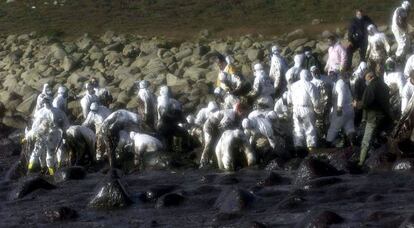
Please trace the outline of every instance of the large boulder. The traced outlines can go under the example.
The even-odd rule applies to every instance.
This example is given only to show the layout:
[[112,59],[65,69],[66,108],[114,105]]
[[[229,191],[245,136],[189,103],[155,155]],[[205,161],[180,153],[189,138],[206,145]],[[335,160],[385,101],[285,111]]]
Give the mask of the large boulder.
[[88,205],[89,207],[97,209],[112,209],[126,207],[132,203],[131,199],[120,179],[117,173],[110,171],[104,180],[99,186],[98,189]]
[[302,162],[299,167],[296,174],[295,181],[294,181],[296,185],[300,186],[304,186],[305,185],[310,181],[317,178],[331,176],[339,175],[341,173],[340,172],[328,163],[325,162],[314,158],[307,158],[302,161]]
[[261,49],[259,49],[249,48],[246,52],[248,59],[253,62],[254,61],[261,61],[263,59],[264,55],[264,51]]
[[3,124],[9,127],[17,129],[23,129],[25,128],[27,124],[25,119],[24,119],[20,116],[11,116],[7,115],[2,118],[2,124]]
[[205,78],[205,76],[208,71],[205,69],[193,67],[191,67],[187,69],[184,74],[183,77],[187,79],[191,79],[193,81],[197,81],[203,78]]
[[41,189],[49,190],[54,189],[57,187],[42,178],[38,176],[34,176],[36,177],[28,177],[20,181],[16,189],[13,190],[10,195],[10,199],[13,200],[22,198],[27,195],[36,190]]
[[36,104],[37,97],[35,93],[24,100],[23,101],[20,105],[18,105],[16,109],[17,111],[22,113],[26,115],[29,115],[33,110]]
[[254,195],[247,191],[243,189],[230,187],[231,188],[224,189],[220,194],[218,197],[215,202],[215,207],[222,213],[237,213],[248,208],[252,206],[252,204],[255,199]]

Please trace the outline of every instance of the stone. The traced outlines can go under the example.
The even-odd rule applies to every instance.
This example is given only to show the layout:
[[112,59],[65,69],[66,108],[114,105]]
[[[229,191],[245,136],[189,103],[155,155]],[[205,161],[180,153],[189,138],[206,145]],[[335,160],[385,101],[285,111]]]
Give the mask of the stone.
[[321,19],[313,19],[311,23],[313,25],[319,25],[321,23]]
[[184,74],[183,77],[187,79],[191,79],[193,81],[197,81],[203,78],[205,78],[206,72],[207,74],[207,70],[201,68],[191,67],[187,69]]
[[344,219],[342,217],[334,212],[328,211],[321,211],[323,212],[312,213],[312,212],[303,220],[294,227],[301,228],[322,227],[329,227],[330,225],[343,223]]
[[21,180],[20,180],[18,185],[16,189],[15,189],[11,192],[10,197],[11,200],[20,199],[31,193],[36,190],[41,189],[49,190],[54,189],[57,187],[42,178],[38,176],[33,176],[35,177],[28,177]]
[[78,45],[79,50],[83,51],[87,51],[88,50],[92,47],[93,43],[92,39],[86,34],[76,42],[77,47]]
[[302,46],[310,40],[307,38],[301,38],[303,39],[298,39],[291,41],[288,45],[288,47],[292,50],[296,50],[297,48]]
[[149,74],[151,74],[156,75],[161,73],[165,73],[167,71],[167,67],[165,65],[162,61],[162,60],[158,58],[154,58],[150,60],[149,60],[148,64],[144,67],[142,71],[144,75]]
[[123,56],[130,58],[134,58],[138,56],[140,52],[140,49],[134,45],[130,44],[129,44],[125,45],[125,46],[122,51]]
[[20,116],[7,116],[9,115],[2,117],[2,123],[7,126],[12,128],[19,129],[23,129],[25,128],[27,124],[25,120]]
[[69,167],[65,167],[61,169],[58,170],[54,176],[55,182],[59,183],[60,182],[64,182],[70,180],[80,180],[85,178],[86,174],[86,172],[84,168],[80,166],[73,166]]
[[229,213],[231,214],[240,212],[251,207],[255,199],[254,195],[247,191],[243,189],[231,187],[230,188],[224,189],[220,194],[216,200],[214,206],[222,213]]
[[156,208],[175,207],[181,205],[185,199],[181,194],[173,193],[168,193],[170,194],[166,194],[159,198],[156,203]]
[[110,44],[103,49],[104,51],[108,51],[109,53],[109,51],[120,52],[122,51],[124,47],[122,43],[120,42],[117,42]]
[[294,183],[297,185],[302,186],[306,185],[307,183],[313,179],[315,179],[321,177],[333,176],[341,174],[340,173],[340,172],[328,163],[322,161],[314,158],[307,158],[302,161],[297,171]]
[[34,94],[23,100],[23,102],[19,105],[18,105],[16,109],[17,111],[22,113],[26,115],[29,115],[33,110],[36,104],[37,98],[36,94]]
[[261,61],[263,59],[264,55],[264,54],[263,50],[256,49],[250,48],[246,51],[246,52],[248,59],[253,62],[254,61]]
[[65,56],[63,60],[62,67],[64,70],[64,71],[68,72],[72,70],[75,66],[75,62],[72,60],[73,59],[67,56]]
[[50,49],[50,53],[53,58],[59,60],[63,60],[67,55],[67,54],[64,48],[61,44],[57,43],[51,45]]
[[241,47],[242,49],[246,49],[250,48],[253,44],[253,42],[250,38],[247,38],[243,39],[241,43]]
[[283,182],[283,178],[278,174],[274,172],[270,172],[263,180],[261,180],[256,184],[259,186],[271,186],[282,183]]
[[175,55],[175,59],[178,61],[180,61],[185,58],[192,55],[193,54],[193,50],[191,48],[187,48],[181,51],[176,54]]
[[305,36],[305,33],[303,29],[298,29],[296,30],[291,32],[287,34],[287,38],[288,40],[292,40],[302,38]]
[[412,159],[403,159],[401,160],[397,160],[393,165],[392,170],[397,171],[413,171],[414,169],[414,160]]
[[88,205],[89,207],[97,209],[109,209],[122,208],[131,205],[132,201],[117,173],[113,171],[110,171],[105,178],[98,188],[98,189]]
[[44,211],[44,215],[49,222],[65,221],[68,220],[74,219],[78,217],[78,213],[74,210],[68,207],[63,206],[63,207],[54,208],[49,210]]
[[147,190],[141,195],[140,199],[145,202],[155,202],[161,197],[164,195],[173,191],[179,186],[176,185],[157,185]]

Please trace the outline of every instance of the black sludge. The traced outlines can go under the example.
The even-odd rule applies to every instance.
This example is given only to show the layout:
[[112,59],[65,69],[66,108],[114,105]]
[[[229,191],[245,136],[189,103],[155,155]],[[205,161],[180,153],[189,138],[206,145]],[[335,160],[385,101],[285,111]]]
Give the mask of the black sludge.
[[12,191],[9,198],[12,200],[23,198],[25,196],[31,193],[36,190],[41,189],[49,190],[57,188],[56,187],[56,186],[48,182],[42,178],[37,176],[35,177],[29,177],[22,180],[20,182],[16,189]]

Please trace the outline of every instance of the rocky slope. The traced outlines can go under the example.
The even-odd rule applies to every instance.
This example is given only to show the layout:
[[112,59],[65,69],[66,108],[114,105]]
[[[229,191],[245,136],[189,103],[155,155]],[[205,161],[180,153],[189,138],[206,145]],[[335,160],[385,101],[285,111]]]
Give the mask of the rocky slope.
[[[112,108],[123,108],[134,109],[137,105],[134,82],[145,79],[151,82],[153,90],[158,92],[158,87],[165,84],[171,87],[174,96],[182,102],[187,113],[195,110],[211,99],[211,95],[218,72],[214,63],[214,57],[219,53],[232,54],[241,73],[251,79],[252,75],[251,69],[253,64],[260,61],[265,64],[269,62],[269,50],[274,43],[283,47],[283,55],[291,62],[293,54],[298,51],[304,46],[309,46],[320,55],[321,59],[325,59],[328,47],[324,39],[328,31],[318,36],[318,40],[307,38],[303,30],[299,29],[282,36],[269,40],[259,36],[248,35],[237,38],[217,39],[209,38],[211,34],[207,29],[199,33],[199,37],[192,41],[179,42],[157,37],[145,37],[137,35],[116,34],[110,31],[99,37],[91,36],[86,34],[79,38],[72,41],[63,41],[51,36],[39,36],[35,33],[8,36],[0,38],[0,94],[0,109],[1,121],[4,125],[15,128],[24,128],[35,104],[36,98],[44,83],[50,83],[56,92],[58,85],[64,85],[70,89],[69,109],[75,121],[80,115],[79,95],[83,89],[85,83],[92,77],[96,77],[99,81],[100,86],[108,87],[115,99]],[[392,37],[387,26],[382,26],[378,28]],[[344,31],[337,29],[336,34],[345,37]],[[355,63],[360,60],[356,55]],[[393,50],[397,47],[394,43]]]

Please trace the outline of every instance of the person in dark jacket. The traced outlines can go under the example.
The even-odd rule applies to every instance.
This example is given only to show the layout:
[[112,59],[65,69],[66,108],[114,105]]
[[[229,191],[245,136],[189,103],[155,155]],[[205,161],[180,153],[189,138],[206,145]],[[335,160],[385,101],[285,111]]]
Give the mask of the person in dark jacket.
[[318,70],[319,69],[323,69],[320,67],[322,66],[320,62],[316,53],[313,53],[311,48],[307,46],[306,45],[303,49],[305,58],[304,59],[303,67],[308,70],[310,70],[312,66],[316,66]]
[[361,145],[359,165],[362,166],[364,163],[368,152],[372,144],[374,138],[380,134],[385,128],[387,122],[390,122],[391,118],[390,114],[389,93],[389,89],[387,85],[383,81],[383,80],[371,72],[366,74],[365,79],[367,83],[367,86],[364,92],[361,103],[355,105],[363,110],[366,123],[364,134]]
[[367,27],[372,24],[374,25],[373,21],[367,16],[363,14],[365,13],[360,9],[356,9],[356,17],[352,19],[348,32],[348,39],[350,43],[347,49],[347,69],[351,69],[352,63],[353,53],[359,49],[359,52],[361,61],[365,61],[365,58],[368,41]]

